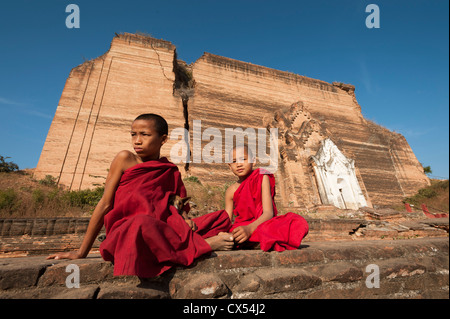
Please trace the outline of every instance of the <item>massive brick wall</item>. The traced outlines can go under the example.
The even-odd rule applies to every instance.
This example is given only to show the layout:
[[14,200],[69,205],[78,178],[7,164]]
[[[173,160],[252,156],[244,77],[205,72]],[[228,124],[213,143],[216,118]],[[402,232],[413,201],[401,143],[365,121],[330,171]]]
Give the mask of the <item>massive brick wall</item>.
[[[109,165],[116,154],[123,149],[132,150],[129,131],[132,120],[142,113],[163,113],[170,125],[169,130],[184,125],[183,108],[181,101],[173,96],[173,82],[175,78],[173,71],[173,64],[176,48],[169,42],[139,35],[121,34],[114,38],[108,51],[102,56],[72,69],[66,83],[38,163],[35,172],[36,179],[49,175],[56,176],[60,184],[72,189],[86,188],[104,182]],[[169,156],[170,142],[162,150],[162,156]]]
[[[338,83],[334,84],[231,59],[206,53],[193,65],[193,75],[195,79],[195,96],[189,100],[189,120],[201,119],[203,127],[212,126],[222,129],[226,127],[265,127],[266,120],[272,118],[277,110],[288,109],[295,102],[300,101],[308,110],[311,117],[320,123],[322,127],[331,133],[334,142],[347,156],[354,159],[372,204],[389,204],[414,193],[419,188],[429,183],[420,164],[403,136],[389,131],[364,119],[354,94],[354,87]],[[214,165],[215,169],[211,171],[211,164],[198,164],[192,163],[190,167],[191,174],[202,177],[210,182],[221,183],[233,177],[225,165]],[[321,144],[317,143],[312,147],[307,149],[304,156],[314,155]],[[305,189],[311,190],[311,182],[305,178]],[[303,173],[309,173],[306,169]]]
[[[149,112],[161,113],[169,122],[169,128],[190,126],[191,148],[194,152],[192,141],[193,120],[201,120],[203,132],[208,127],[219,128],[224,142],[225,128],[262,128],[272,121],[278,110],[290,110],[294,103],[300,103],[308,110],[307,117],[314,119],[346,156],[355,160],[358,176],[370,203],[380,205],[398,202],[401,198],[412,194],[430,182],[404,137],[381,127],[363,118],[360,106],[356,100],[353,86],[327,82],[206,53],[192,65],[187,67],[193,73],[194,92],[182,101],[179,94],[174,94],[174,85],[177,61],[175,47],[169,42],[140,35],[123,34],[115,36],[107,53],[94,60],[85,62],[71,71],[62,95],[35,173],[38,179],[48,174],[57,177],[59,183],[73,189],[85,188],[103,183],[110,163],[116,153],[123,149],[131,149],[129,134],[130,122],[139,114]],[[201,163],[179,164],[182,173],[196,176],[204,183],[222,185],[235,179],[225,163]],[[303,170],[300,175],[305,177],[298,187],[305,200],[297,205],[304,207],[320,203],[314,187],[314,178],[306,166],[308,156],[315,155],[319,146],[317,135],[301,152]],[[277,178],[282,183],[286,170],[280,157]],[[162,156],[169,156],[171,146],[177,142],[172,140],[162,148]],[[277,201],[284,206],[289,199],[277,197]],[[207,145],[208,141],[202,141],[202,146]]]

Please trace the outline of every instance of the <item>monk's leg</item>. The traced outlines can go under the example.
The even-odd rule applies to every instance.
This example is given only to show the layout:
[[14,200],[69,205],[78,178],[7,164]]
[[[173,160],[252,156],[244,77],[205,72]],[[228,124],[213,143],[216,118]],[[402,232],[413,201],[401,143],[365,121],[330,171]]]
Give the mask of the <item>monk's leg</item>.
[[[100,249],[103,258],[114,262],[114,275],[135,275],[141,277],[154,277],[171,268],[174,264],[188,266],[198,257],[211,251],[211,245],[206,242],[200,235],[193,232],[179,215],[174,215],[168,218],[167,223],[156,219],[152,216],[148,215],[137,215],[128,219],[108,234],[106,238],[101,244]],[[217,242],[213,246],[217,247]]]
[[213,251],[226,250],[232,250],[234,245],[234,239],[231,233],[220,232],[218,235],[207,238],[205,240],[210,246]]
[[210,246],[213,251],[224,250],[229,250],[233,249],[234,243],[234,239],[232,235],[229,231],[231,227],[231,222],[225,210],[220,210],[215,212],[209,213],[199,217],[192,219],[196,224],[198,228],[196,233],[203,237]]
[[199,217],[193,219],[198,228],[196,233],[203,237],[204,239],[215,236],[222,232],[229,232],[231,227],[231,222],[225,210],[220,210],[215,212],[209,213]]

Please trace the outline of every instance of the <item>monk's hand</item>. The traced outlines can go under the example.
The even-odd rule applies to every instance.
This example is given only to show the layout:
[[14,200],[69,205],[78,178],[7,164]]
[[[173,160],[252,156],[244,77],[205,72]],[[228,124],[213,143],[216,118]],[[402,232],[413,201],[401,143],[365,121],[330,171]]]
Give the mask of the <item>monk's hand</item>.
[[238,244],[240,244],[248,240],[252,233],[251,227],[247,225],[245,226],[239,226],[235,228],[232,232],[234,239],[234,241]]
[[64,252],[51,255],[46,258],[47,259],[56,259],[54,260],[63,259],[76,259],[83,258],[78,251],[72,251],[70,252]]
[[190,219],[185,219],[186,222],[192,230],[192,231],[196,231],[198,228],[194,221],[193,221]]

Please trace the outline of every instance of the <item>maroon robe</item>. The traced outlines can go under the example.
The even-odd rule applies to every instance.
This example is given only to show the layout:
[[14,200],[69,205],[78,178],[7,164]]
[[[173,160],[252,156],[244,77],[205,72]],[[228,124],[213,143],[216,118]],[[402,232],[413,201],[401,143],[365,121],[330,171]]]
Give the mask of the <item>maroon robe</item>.
[[[199,229],[194,232],[173,206],[168,206],[169,197],[173,193],[185,198],[186,192],[178,167],[164,158],[138,164],[129,169],[125,170],[115,194],[113,209],[105,215],[104,221],[106,232],[106,239],[100,244],[100,250],[103,260],[114,262],[114,275],[136,275],[140,277],[156,277],[176,264],[188,266],[198,257],[212,251],[205,239],[215,235],[222,231],[228,231],[231,225],[229,218],[225,211],[219,211],[193,219]],[[190,208],[185,206],[186,211]]]
[[256,168],[241,184],[235,192],[233,197],[234,207],[233,214],[236,216],[230,232],[237,227],[247,225],[255,221],[261,216],[263,212],[261,191],[263,178],[266,174],[269,178],[272,200],[274,217],[260,224],[251,235],[248,240],[249,243],[255,243],[259,242],[262,250],[266,251],[271,250],[280,251],[298,249],[303,238],[307,235],[309,228],[307,221],[301,216],[290,212],[283,215],[277,216],[277,211],[274,200],[275,194],[275,180],[274,175]]

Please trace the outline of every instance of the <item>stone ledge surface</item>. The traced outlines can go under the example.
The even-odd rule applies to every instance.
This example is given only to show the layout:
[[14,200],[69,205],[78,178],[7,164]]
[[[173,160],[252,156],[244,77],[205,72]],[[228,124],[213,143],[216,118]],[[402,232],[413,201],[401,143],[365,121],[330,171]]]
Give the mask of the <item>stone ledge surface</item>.
[[[75,250],[81,245],[89,220],[85,218],[71,218],[57,217],[59,218],[23,219],[0,219],[0,257],[41,255],[54,252]],[[421,219],[375,220],[367,220],[359,218],[349,218],[321,219],[308,217],[309,233],[303,241],[306,244],[313,242],[331,241],[368,240],[381,240],[436,237],[444,237],[448,235],[449,218]],[[93,249],[99,249],[100,243],[97,239],[93,245]]]
[[[0,259],[0,298],[15,298],[102,299],[119,298],[123,299],[196,298],[440,298],[449,298],[449,242],[447,237],[402,240],[342,241],[313,242],[303,245],[299,250],[279,252],[264,252],[256,250],[246,250],[226,252],[218,252],[199,259],[190,267],[175,267],[158,278],[141,280],[133,276],[114,277],[112,264],[104,261],[98,253],[89,254],[88,258],[77,260],[46,260],[44,256],[21,257]],[[71,272],[65,272],[68,264],[78,265],[80,272],[80,288],[66,288],[66,280]],[[379,267],[380,288],[368,288],[365,283],[370,273],[366,271],[366,267],[372,263]]]

